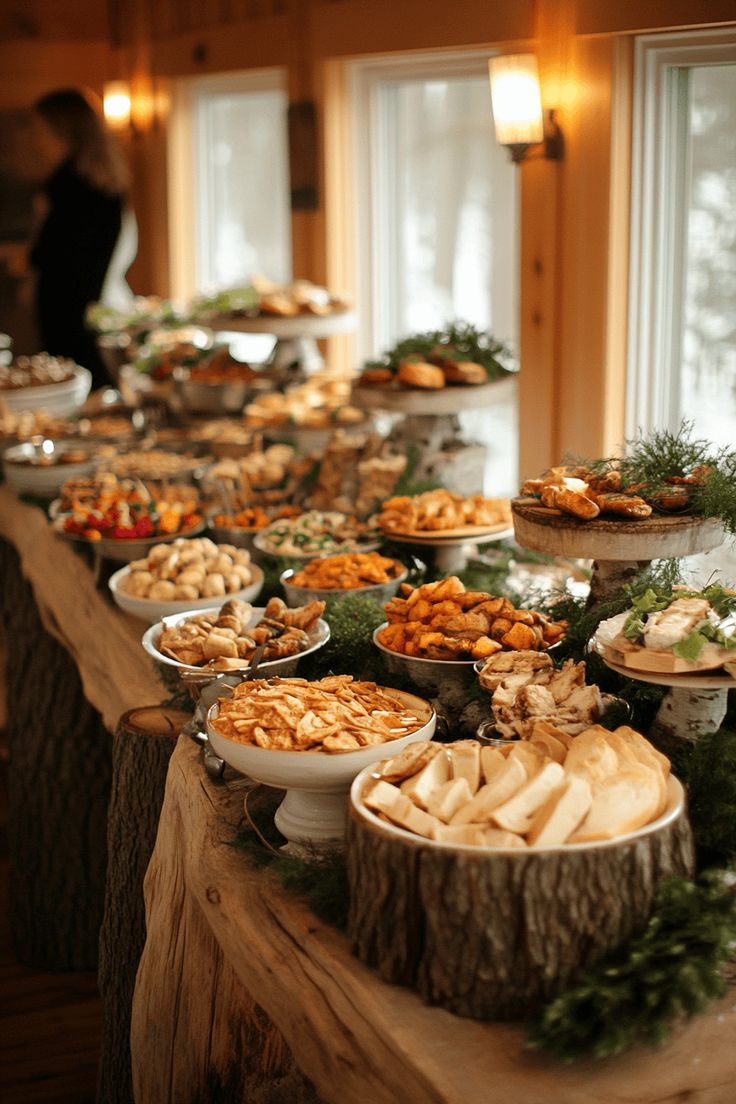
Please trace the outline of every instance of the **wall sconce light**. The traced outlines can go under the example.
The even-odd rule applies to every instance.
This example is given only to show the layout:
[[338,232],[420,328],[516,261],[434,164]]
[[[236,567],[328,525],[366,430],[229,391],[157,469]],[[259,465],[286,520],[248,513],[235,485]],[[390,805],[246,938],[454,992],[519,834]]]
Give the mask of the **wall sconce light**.
[[131,127],[131,96],[129,84],[123,80],[109,82],[104,85],[103,96],[103,107],[105,118],[110,127],[117,131],[122,131]]
[[543,113],[542,108],[536,56],[529,54],[514,55],[503,55],[489,59],[492,106],[497,142],[509,148],[511,161],[518,163],[525,159],[533,147],[540,147],[538,156],[559,161],[563,155],[563,142],[561,130],[555,120],[553,109]]

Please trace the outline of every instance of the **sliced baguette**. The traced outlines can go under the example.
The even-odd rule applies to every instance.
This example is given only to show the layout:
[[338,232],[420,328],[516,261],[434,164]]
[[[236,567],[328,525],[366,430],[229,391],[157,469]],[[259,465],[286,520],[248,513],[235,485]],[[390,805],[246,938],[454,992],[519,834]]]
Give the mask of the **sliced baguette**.
[[526,847],[526,843],[522,837],[514,833],[492,828],[485,828],[481,833],[481,842],[483,846],[495,848],[510,848],[517,849]]
[[642,765],[652,770],[656,776],[659,792],[659,803],[654,818],[658,817],[665,811],[668,802],[667,781],[659,759],[655,757],[646,745],[648,741],[643,744],[628,741],[616,732],[610,732],[607,739],[618,755],[621,762],[630,765]]
[[563,764],[567,754],[567,746],[550,733],[543,730],[538,730],[534,725],[529,741],[532,745],[541,749],[543,753],[554,761]]
[[458,810],[451,819],[450,824],[455,825],[488,822],[494,809],[509,799],[527,782],[528,776],[525,768],[519,760],[508,758],[503,769],[498,771],[491,782],[480,788],[477,793],[468,804]]
[[493,811],[491,818],[493,824],[508,831],[524,834],[530,829],[535,814],[543,806],[554,790],[558,788],[564,778],[565,772],[560,764],[550,761],[536,775],[511,798]]
[[431,839],[433,831],[441,822],[416,806],[409,798],[397,792],[396,798],[393,803],[382,809],[393,823],[418,835]]
[[569,839],[570,844],[614,839],[639,829],[653,820],[660,801],[660,792],[655,772],[644,766],[626,765],[619,773],[600,782],[594,790],[591,808],[580,826]]
[[580,776],[572,775],[565,778],[560,786],[552,793],[547,801],[538,811],[526,836],[526,840],[529,846],[552,846],[564,844],[579,826],[591,808],[593,797],[591,788],[587,780]]
[[500,749],[492,747],[481,747],[480,752],[480,763],[482,776],[485,783],[489,783],[497,772],[504,767],[506,761],[506,757]]
[[417,741],[410,744],[401,751],[399,755],[384,762],[381,769],[381,777],[390,782],[403,780],[418,773],[435,756],[444,750],[441,746],[427,741]]
[[476,824],[452,825],[439,824],[434,830],[431,838],[439,842],[465,844],[481,846],[483,842],[484,830],[485,826]]

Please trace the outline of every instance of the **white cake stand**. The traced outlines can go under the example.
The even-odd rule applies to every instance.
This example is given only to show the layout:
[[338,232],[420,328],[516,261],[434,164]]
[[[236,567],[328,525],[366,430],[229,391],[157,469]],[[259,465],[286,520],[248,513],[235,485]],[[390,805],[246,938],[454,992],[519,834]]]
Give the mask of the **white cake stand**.
[[254,318],[223,315],[207,319],[207,326],[216,331],[227,331],[257,334],[270,334],[276,337],[276,343],[266,366],[277,371],[285,371],[295,365],[305,373],[311,373],[324,368],[324,361],[317,345],[317,340],[352,332],[356,327],[357,317],[354,311],[344,310],[325,315],[301,314],[289,317],[263,315]]

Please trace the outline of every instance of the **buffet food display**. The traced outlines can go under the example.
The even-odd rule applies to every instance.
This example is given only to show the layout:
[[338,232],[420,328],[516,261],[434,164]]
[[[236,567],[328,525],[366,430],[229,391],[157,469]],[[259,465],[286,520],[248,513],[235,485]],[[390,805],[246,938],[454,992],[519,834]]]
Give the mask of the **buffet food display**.
[[13,391],[24,389],[41,387],[68,382],[75,377],[77,366],[74,361],[67,358],[51,356],[47,353],[40,353],[33,356],[19,356],[9,365],[0,365],[0,391]]
[[55,524],[62,533],[93,543],[105,538],[120,541],[178,535],[193,531],[203,524],[196,497],[169,500],[164,496],[155,498],[143,484],[129,480],[118,481],[114,475],[101,483],[82,481],[81,485],[62,488],[61,511]]
[[444,330],[412,335],[401,340],[378,360],[367,362],[357,380],[357,386],[391,391],[412,390],[441,390],[447,387],[464,386],[473,387],[485,384],[508,373],[509,351],[490,334],[478,330],[468,324],[451,325]]
[[310,561],[300,570],[291,574],[289,582],[295,586],[323,590],[354,590],[391,583],[406,570],[399,562],[375,552],[367,553],[345,553]]
[[569,736],[576,735],[595,724],[604,712],[604,698],[597,684],[586,685],[586,666],[584,661],[566,660],[561,667],[555,667],[549,653],[529,650],[498,652],[479,664],[479,684],[490,693],[493,716],[497,733],[507,739],[530,738],[533,731],[541,733],[545,724],[554,726],[554,731],[549,730],[552,746],[559,741],[561,732]]
[[254,572],[248,551],[229,545],[219,545],[206,538],[194,538],[189,540],[182,538],[167,544],[155,545],[146,558],[131,562],[118,584],[120,591],[132,597],[160,602],[197,600],[201,598],[215,598],[240,591],[254,581]]

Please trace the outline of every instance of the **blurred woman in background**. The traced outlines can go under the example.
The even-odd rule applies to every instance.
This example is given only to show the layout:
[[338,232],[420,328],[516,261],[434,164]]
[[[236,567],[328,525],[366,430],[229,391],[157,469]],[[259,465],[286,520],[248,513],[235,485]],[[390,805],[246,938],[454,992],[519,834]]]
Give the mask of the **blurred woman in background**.
[[34,104],[35,139],[49,172],[42,188],[47,207],[29,258],[36,273],[35,307],[42,347],[50,353],[69,357],[92,372],[94,388],[109,383],[94,337],[85,327],[85,311],[90,302],[101,301],[121,307],[132,295],[123,278],[135,256],[137,241],[134,218],[125,205],[129,179],[124,156],[91,95],[73,88],[50,92]]

